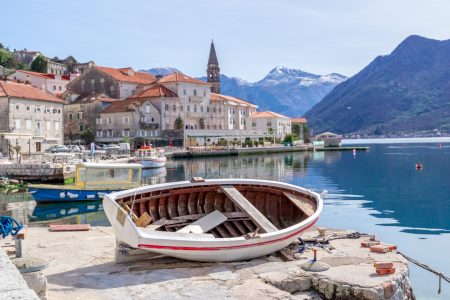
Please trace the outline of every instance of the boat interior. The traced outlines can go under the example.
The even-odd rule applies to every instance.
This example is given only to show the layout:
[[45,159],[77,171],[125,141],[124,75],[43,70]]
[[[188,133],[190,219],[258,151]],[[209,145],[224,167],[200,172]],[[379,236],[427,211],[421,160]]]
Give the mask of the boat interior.
[[264,185],[244,184],[236,185],[203,185],[192,187],[174,188],[142,193],[117,199],[117,203],[128,212],[135,223],[140,229],[185,233],[207,234],[216,238],[227,238],[244,236],[248,238],[257,237],[259,233],[271,232],[289,227],[310,217],[317,210],[317,203],[314,197],[308,194],[286,189]]

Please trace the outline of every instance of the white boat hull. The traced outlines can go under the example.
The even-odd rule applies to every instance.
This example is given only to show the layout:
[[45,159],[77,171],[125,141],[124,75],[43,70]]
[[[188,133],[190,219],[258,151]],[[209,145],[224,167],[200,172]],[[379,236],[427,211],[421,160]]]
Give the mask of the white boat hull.
[[[221,179],[219,180],[208,180],[198,183],[192,183],[188,181],[161,184],[105,195],[103,202],[105,212],[115,232],[117,239],[126,243],[133,247],[161,254],[184,259],[198,261],[224,262],[250,259],[268,255],[282,249],[290,244],[295,240],[307,229],[316,223],[323,208],[323,202],[320,195],[300,187],[278,182],[262,180],[236,179]],[[301,222],[289,227],[271,232],[259,234],[254,238],[237,237],[227,238],[216,238],[200,234],[182,234],[175,232],[148,230],[136,227],[128,213],[122,225],[119,215],[125,212],[116,201],[118,198],[170,188],[186,188],[198,185],[238,185],[241,184],[255,184],[282,188],[286,188],[308,194],[316,200],[317,208],[311,216]]]
[[155,158],[142,157],[138,158],[135,158],[133,162],[138,163],[142,165],[144,169],[145,168],[158,168],[165,167],[167,160],[166,158]]

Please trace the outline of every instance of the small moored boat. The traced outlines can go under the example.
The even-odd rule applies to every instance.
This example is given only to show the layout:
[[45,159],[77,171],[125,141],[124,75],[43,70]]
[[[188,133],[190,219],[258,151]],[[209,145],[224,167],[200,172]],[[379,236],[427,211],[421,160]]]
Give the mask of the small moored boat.
[[134,158],[134,162],[141,164],[142,164],[143,168],[160,168],[165,166],[167,160],[165,154],[164,149],[158,148],[155,149],[150,146],[144,146],[137,150]]
[[43,184],[29,185],[28,192],[32,194],[33,199],[38,203],[47,202],[76,201],[91,201],[102,200],[106,193],[134,188],[141,186],[142,166],[138,164],[122,164],[82,163],[76,166],[76,175],[74,184],[61,185],[51,184]]
[[115,232],[117,239],[128,244],[132,247],[189,260],[222,262],[249,259],[271,254],[287,246],[300,236],[303,231],[315,224],[322,210],[323,202],[321,196],[313,191],[285,183],[263,180],[235,179],[219,179],[207,180],[199,179],[197,180],[159,184],[105,195],[103,202],[105,212]]

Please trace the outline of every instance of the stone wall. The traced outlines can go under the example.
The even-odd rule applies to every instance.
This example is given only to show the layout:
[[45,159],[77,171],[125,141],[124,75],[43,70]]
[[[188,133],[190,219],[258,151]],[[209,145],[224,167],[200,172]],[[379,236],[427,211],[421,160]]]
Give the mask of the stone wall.
[[0,165],[0,176],[4,176],[12,179],[23,180],[27,182],[63,182],[65,178],[75,177],[75,166],[70,165],[66,164],[56,163],[47,163],[37,164],[25,163],[21,164],[16,163],[12,164],[8,164]]
[[94,92],[96,93],[101,92],[118,99],[120,98],[120,90],[118,85],[112,77],[100,71],[95,68],[89,68],[76,79],[69,83],[68,88],[72,93],[81,94]]

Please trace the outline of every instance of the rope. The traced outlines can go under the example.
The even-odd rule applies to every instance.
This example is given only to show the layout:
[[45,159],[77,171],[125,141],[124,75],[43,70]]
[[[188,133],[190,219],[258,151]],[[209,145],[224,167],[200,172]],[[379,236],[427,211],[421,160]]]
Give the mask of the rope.
[[450,283],[450,277],[447,276],[440,272],[433,269],[429,266],[418,261],[414,259],[399,251],[396,252],[399,254],[409,261],[422,268],[438,276],[439,283],[438,290],[438,294],[442,293],[441,292],[441,282],[443,278],[447,283]]
[[23,227],[23,225],[21,224],[13,218],[8,216],[0,216],[0,235],[1,235],[3,239],[10,235],[15,236]]

